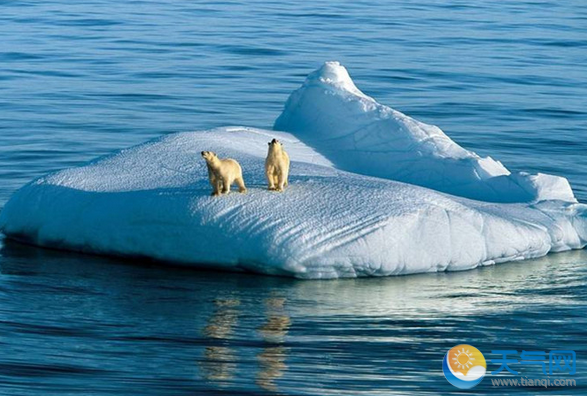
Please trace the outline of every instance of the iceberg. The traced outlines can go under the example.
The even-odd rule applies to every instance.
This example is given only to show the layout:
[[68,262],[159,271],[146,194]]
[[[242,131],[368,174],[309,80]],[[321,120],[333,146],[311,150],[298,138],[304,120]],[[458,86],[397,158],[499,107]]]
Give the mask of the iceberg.
[[[557,200],[509,204],[476,201],[401,182],[347,172],[336,168],[330,160],[289,133],[242,127],[225,127],[212,130],[172,134],[96,160],[84,166],[58,171],[35,180],[15,193],[0,213],[0,230],[9,237],[42,246],[92,253],[147,258],[180,265],[289,276],[308,279],[395,275],[425,272],[462,270],[514,260],[541,257],[549,252],[583,248],[587,240],[587,205]],[[211,197],[205,163],[198,154],[204,150],[216,151],[221,157],[235,158],[240,162],[248,189],[248,194],[233,193],[220,197]],[[284,193],[267,191],[264,173],[264,162],[267,144],[273,137],[282,141],[292,160],[289,186]]]
[[[180,265],[316,279],[398,275],[427,272],[464,270],[503,262],[541,257],[548,253],[583,248],[587,243],[587,206],[577,202],[566,178],[542,174],[511,173],[499,161],[482,157],[457,145],[440,128],[425,124],[380,104],[357,89],[345,68],[336,62],[329,62],[308,77],[303,86],[292,94],[275,124],[275,131],[236,126],[168,135],[95,160],[83,166],[55,172],[34,180],[17,191],[0,212],[0,231],[10,238],[46,247],[135,258],[146,258]],[[249,193],[212,197],[206,165],[199,152],[208,150],[218,153],[221,158],[234,158],[240,162]],[[268,191],[263,169],[268,142],[275,137],[283,143],[291,159],[289,185],[284,193]]]
[[338,168],[352,172],[406,182],[455,195],[478,200],[507,203],[552,200],[577,202],[568,181],[564,178],[545,174],[511,173],[503,164],[489,157],[483,158],[461,147],[436,126],[425,124],[389,107],[382,105],[360,91],[355,85],[346,69],[337,62],[326,62],[322,67],[308,76],[302,87],[292,93],[285,106],[283,112],[275,122],[274,129],[289,132],[320,152]]

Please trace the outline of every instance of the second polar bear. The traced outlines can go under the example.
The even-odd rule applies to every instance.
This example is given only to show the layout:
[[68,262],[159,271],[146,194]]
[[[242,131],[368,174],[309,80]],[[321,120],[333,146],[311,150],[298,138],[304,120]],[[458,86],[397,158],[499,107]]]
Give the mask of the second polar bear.
[[210,184],[212,185],[213,189],[212,196],[217,196],[221,194],[228,194],[232,184],[236,183],[239,188],[239,192],[243,193],[247,192],[242,175],[242,170],[238,162],[232,159],[219,159],[214,152],[206,151],[202,151],[201,154],[206,161],[208,170]]
[[269,144],[268,154],[265,163],[265,169],[268,182],[268,189],[271,190],[282,191],[288,184],[288,180],[290,161],[288,154],[285,151],[282,144],[277,139],[273,139]]

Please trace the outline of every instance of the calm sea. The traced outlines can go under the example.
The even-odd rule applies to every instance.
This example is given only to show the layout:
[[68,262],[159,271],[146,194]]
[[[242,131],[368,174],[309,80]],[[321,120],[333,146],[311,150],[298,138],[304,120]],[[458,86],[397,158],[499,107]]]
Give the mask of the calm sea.
[[[358,87],[381,102],[441,128],[464,147],[500,160],[512,170],[542,171],[568,177],[581,201],[587,201],[587,4],[584,0],[550,1],[341,1],[287,2],[227,0],[213,4],[203,1],[25,1],[0,1],[0,208],[20,185],[50,171],[79,164],[98,156],[162,134],[231,124],[270,127],[291,91],[299,86],[307,74],[327,60],[339,60],[348,68]],[[472,271],[380,279],[306,281],[245,275],[190,271],[49,251],[0,240],[0,395],[184,395],[217,394],[366,395],[458,393],[442,376],[441,361],[448,348],[461,343],[474,345],[490,360],[492,350],[542,351],[575,349],[577,356],[576,388],[492,388],[489,376],[470,393],[587,394],[587,252],[574,252]],[[511,365],[529,377],[543,378],[539,365]]]

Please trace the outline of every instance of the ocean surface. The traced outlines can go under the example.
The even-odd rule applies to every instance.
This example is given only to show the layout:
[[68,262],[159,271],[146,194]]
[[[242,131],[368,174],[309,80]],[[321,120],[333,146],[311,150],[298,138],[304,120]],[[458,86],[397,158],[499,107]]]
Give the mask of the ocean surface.
[[[287,2],[229,0],[213,3],[201,1],[3,1],[0,7],[0,208],[18,187],[47,172],[71,166],[166,133],[231,125],[243,125],[270,128],[290,93],[325,60],[337,60],[347,67],[357,86],[380,102],[440,128],[464,147],[500,160],[511,170],[551,173],[568,177],[580,201],[587,202],[587,3],[583,1],[347,1]],[[441,361],[448,349],[462,343],[478,347],[490,361],[492,350],[545,351],[570,348],[577,354],[576,388],[491,387],[490,375],[468,394],[587,394],[587,252],[581,251],[551,255],[545,258],[470,271],[378,279],[311,281],[187,270],[34,248],[3,240],[0,249],[0,395],[205,395],[210,394],[367,395],[460,393],[442,375]],[[511,365],[529,377],[544,378],[538,365]],[[488,362],[490,372],[500,366]]]

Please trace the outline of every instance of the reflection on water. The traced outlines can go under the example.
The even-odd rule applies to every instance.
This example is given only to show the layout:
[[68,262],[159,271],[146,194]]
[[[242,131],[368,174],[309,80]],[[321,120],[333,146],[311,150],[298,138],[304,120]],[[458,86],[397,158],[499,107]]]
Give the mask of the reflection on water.
[[[236,298],[220,298],[214,300],[215,310],[201,333],[212,343],[204,348],[204,355],[200,365],[202,377],[220,387],[225,387],[234,379],[237,368],[239,348],[231,345],[231,340],[239,338],[233,336],[238,319],[239,313],[238,309],[241,304],[240,300]],[[285,363],[287,350],[283,345],[284,340],[291,322],[284,309],[285,298],[272,296],[264,300],[265,322],[257,328],[262,344],[260,352],[256,356],[258,363],[258,371],[256,375],[256,383],[260,388],[274,392],[278,390],[275,381],[282,376],[287,367]],[[219,341],[219,345],[213,344]]]
[[[220,345],[210,345],[205,347],[204,353],[204,357],[201,363],[202,376],[207,380],[216,381],[220,385],[234,377],[234,373],[236,369],[236,361],[235,350],[228,346]],[[238,313],[237,308],[240,304],[239,299],[218,299],[214,301],[216,310],[203,330],[204,336],[208,338],[221,341],[230,339],[232,333],[238,318]]]
[[289,329],[291,322],[284,309],[285,299],[277,297],[271,297],[265,302],[267,322],[258,328],[261,336],[268,346],[263,349],[257,356],[260,367],[257,377],[256,383],[262,388],[269,391],[276,391],[277,387],[275,381],[284,375],[284,371],[288,368],[285,364],[287,349],[282,345]]
[[[584,313],[587,306],[587,251],[551,255],[542,259],[494,266],[460,273],[428,274],[390,278],[325,281],[307,281],[250,275],[191,271],[39,249],[9,242],[0,248],[0,376],[0,388],[11,387],[15,394],[37,395],[79,393],[93,387],[95,395],[134,394],[139,386],[143,395],[276,393],[307,395],[439,394],[453,391],[439,369],[446,350],[459,343],[468,343],[486,353],[494,349],[537,350],[572,349],[580,356],[587,356],[587,320]],[[576,379],[579,387],[567,393],[586,392],[587,368],[579,358]],[[490,383],[483,382],[470,394],[484,394],[491,389]]]

